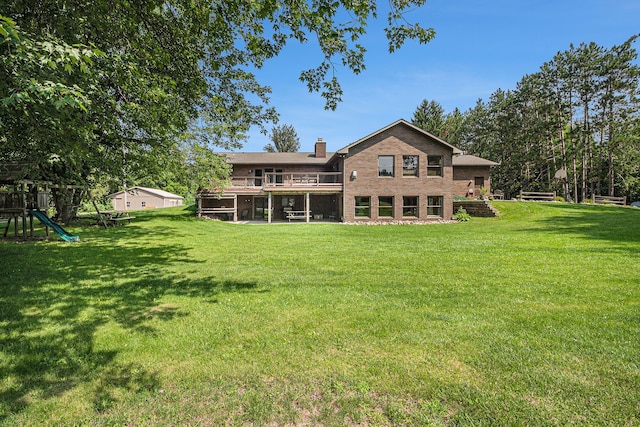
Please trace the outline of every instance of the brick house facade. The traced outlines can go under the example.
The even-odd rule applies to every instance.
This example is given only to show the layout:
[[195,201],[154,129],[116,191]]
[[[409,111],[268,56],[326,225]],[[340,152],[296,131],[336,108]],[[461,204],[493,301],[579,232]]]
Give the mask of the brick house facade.
[[347,222],[370,221],[429,221],[452,218],[454,196],[477,196],[480,188],[490,190],[490,167],[497,164],[474,156],[464,155],[455,147],[404,120],[399,120],[333,153],[326,153],[326,143],[320,139],[316,144],[314,153],[227,153],[227,160],[233,167],[230,186],[222,195],[204,192],[197,199],[198,214],[233,220],[265,220],[269,222],[281,220],[338,220]]

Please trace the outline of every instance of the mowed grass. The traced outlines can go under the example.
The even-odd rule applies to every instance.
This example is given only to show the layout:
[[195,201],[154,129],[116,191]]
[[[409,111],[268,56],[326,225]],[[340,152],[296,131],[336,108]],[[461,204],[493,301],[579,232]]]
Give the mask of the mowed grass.
[[495,202],[501,216],[495,219],[473,218],[470,223],[388,226],[355,226],[339,224],[242,225],[195,219],[192,212],[183,208],[138,212],[132,224],[107,230],[96,227],[69,227],[82,241],[71,245],[54,238],[46,242],[0,243],[0,425],[519,425],[640,425],[640,209],[562,204]]

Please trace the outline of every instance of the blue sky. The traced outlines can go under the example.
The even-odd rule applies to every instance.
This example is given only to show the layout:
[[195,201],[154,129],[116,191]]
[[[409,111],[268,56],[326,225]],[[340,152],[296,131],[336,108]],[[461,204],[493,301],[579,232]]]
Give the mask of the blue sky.
[[[268,63],[256,73],[260,82],[272,88],[271,104],[280,112],[280,124],[294,125],[301,142],[301,151],[312,151],[314,143],[321,136],[327,143],[327,151],[334,151],[401,118],[411,120],[415,110],[423,99],[438,101],[448,113],[456,107],[463,111],[473,107],[479,98],[486,100],[498,89],[513,89],[522,77],[535,72],[558,52],[567,50],[573,44],[594,42],[607,48],[622,43],[640,31],[640,0],[427,0],[426,4],[407,15],[409,20],[435,29],[437,35],[430,43],[423,45],[410,41],[399,51],[389,55],[383,31],[385,17],[382,12],[380,22],[372,22],[363,43],[367,49],[366,70],[356,76],[346,69],[337,69],[337,75],[344,91],[343,101],[335,111],[324,111],[324,100],[316,93],[310,93],[298,79],[300,71],[317,66],[322,58],[313,44],[288,46],[281,55]],[[241,151],[261,151],[270,139],[254,128]]]

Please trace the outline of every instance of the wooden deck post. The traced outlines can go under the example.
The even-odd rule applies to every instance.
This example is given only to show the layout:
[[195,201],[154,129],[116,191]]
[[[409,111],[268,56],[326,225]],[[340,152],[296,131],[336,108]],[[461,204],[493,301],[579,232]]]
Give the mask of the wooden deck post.
[[237,198],[237,194],[234,194],[233,200],[234,204],[233,221],[236,222],[238,221],[238,209]]
[[270,191],[268,194],[268,223],[270,224],[272,221],[272,194]]
[[310,216],[309,212],[310,204],[310,194],[311,193],[307,192],[305,194],[305,219],[308,224],[310,221]]

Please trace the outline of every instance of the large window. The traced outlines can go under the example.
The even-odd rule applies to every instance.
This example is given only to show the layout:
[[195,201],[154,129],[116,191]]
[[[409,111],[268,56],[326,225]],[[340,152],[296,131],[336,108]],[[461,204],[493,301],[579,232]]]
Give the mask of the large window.
[[383,155],[378,157],[378,175],[381,177],[394,177],[394,156]]
[[438,176],[443,177],[443,156],[433,156],[428,156],[427,161],[427,176]]
[[366,196],[355,196],[355,217],[370,217],[370,197]]
[[427,196],[427,215],[431,217],[443,217],[443,196]]
[[418,176],[419,156],[415,155],[404,155],[403,158],[403,176]]
[[418,217],[418,196],[403,196],[403,217]]
[[393,196],[378,196],[378,217],[393,217],[393,209],[394,211],[393,203],[394,199]]

